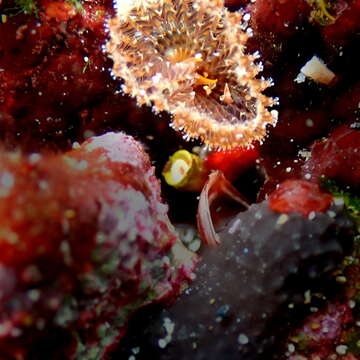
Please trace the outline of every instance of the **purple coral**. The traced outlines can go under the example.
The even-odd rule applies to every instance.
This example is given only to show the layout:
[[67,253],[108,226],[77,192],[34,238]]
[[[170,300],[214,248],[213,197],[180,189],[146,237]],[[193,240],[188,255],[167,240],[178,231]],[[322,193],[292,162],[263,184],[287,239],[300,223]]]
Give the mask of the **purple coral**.
[[[342,212],[340,208],[333,208],[326,213],[317,213],[309,218],[297,213],[279,214],[269,209],[267,201],[251,206],[248,210],[235,216],[220,234],[221,244],[216,248],[206,248],[202,255],[202,261],[198,267],[194,283],[171,308],[161,311],[156,315],[152,314],[147,326],[142,323],[144,314],[138,317],[141,324],[137,323],[131,328],[125,342],[122,355],[129,356],[125,347],[142,345],[136,359],[144,359],[151,354],[153,358],[164,360],[172,359],[217,360],[221,358],[226,359],[248,360],[277,359],[281,357],[278,346],[283,336],[288,332],[289,326],[295,326],[297,320],[310,310],[310,304],[306,304],[304,293],[308,290],[325,291],[325,286],[332,282],[328,273],[335,269],[342,258],[346,247],[351,241],[349,236],[352,228],[352,223]],[[170,333],[166,321],[171,323]]]

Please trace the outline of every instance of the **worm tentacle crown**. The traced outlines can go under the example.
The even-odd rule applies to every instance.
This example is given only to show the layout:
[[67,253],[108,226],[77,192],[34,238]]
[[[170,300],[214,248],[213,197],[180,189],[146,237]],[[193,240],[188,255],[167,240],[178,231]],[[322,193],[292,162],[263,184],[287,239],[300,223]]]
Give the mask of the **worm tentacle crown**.
[[264,95],[263,91],[271,85],[271,80],[257,77],[263,66],[256,62],[258,54],[245,54],[244,49],[250,35],[243,23],[249,18],[240,12],[231,13],[224,6],[224,0],[130,0],[118,2],[117,14],[109,23],[111,38],[105,46],[114,62],[113,74],[124,79],[123,91],[136,98],[138,103],[152,106],[155,111],[167,111],[173,115],[172,126],[176,129],[183,131],[188,138],[199,138],[211,148],[229,149],[238,146],[250,146],[253,141],[263,139],[266,134],[266,124],[276,125],[277,111],[268,109],[276,103],[276,99]]

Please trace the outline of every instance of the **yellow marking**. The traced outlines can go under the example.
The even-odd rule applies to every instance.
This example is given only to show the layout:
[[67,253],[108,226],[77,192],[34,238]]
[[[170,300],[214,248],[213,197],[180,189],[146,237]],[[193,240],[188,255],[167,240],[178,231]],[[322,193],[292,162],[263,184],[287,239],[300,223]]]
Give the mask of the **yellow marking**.
[[328,12],[326,2],[323,0],[319,0],[318,3],[320,9],[325,15],[326,16],[331,20],[334,21],[336,20],[334,16],[333,16]]
[[188,58],[182,61],[185,62],[193,62],[197,63],[202,62],[202,59],[198,57],[192,57]]
[[196,76],[195,86],[196,85],[208,85],[212,88],[214,88],[218,80],[216,79],[210,79],[197,73]]

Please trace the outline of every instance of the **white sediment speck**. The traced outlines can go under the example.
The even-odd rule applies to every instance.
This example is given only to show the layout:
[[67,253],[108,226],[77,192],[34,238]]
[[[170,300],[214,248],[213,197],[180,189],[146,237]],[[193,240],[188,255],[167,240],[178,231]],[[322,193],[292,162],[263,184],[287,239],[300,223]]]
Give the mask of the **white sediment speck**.
[[77,168],[80,170],[85,170],[88,166],[88,162],[86,160],[82,160],[78,163]]
[[200,249],[201,245],[201,241],[199,239],[195,239],[193,242],[192,241],[188,247],[191,251],[196,252]]
[[230,234],[234,234],[237,229],[240,222],[240,219],[236,219],[233,224],[232,224],[228,230],[229,235]]
[[165,339],[159,339],[158,344],[160,348],[165,348],[167,345],[167,343]]
[[14,184],[14,176],[9,172],[4,172],[1,176],[0,181],[1,185],[6,188],[11,188]]
[[310,220],[312,220],[316,217],[316,213],[313,211],[311,211],[308,216],[309,221]]
[[29,161],[31,164],[35,164],[37,162],[41,159],[41,155],[37,153],[32,153],[29,157]]
[[308,118],[309,119],[306,119],[305,123],[307,127],[313,127],[314,125],[314,121],[312,119]]
[[170,320],[172,319],[165,317],[167,318],[164,318],[163,326],[165,329],[167,333],[165,337],[158,340],[158,345],[160,348],[164,348],[170,343],[172,339],[172,335],[174,331],[175,327],[175,323]]
[[286,214],[282,214],[278,217],[277,222],[276,224],[278,225],[282,225],[286,223],[289,219],[289,216]]
[[248,337],[244,334],[243,333],[239,334],[238,338],[238,342],[242,345],[244,345],[248,343],[249,341]]
[[294,344],[290,343],[292,344],[288,344],[288,350],[291,354],[292,353],[295,351],[295,347]]
[[336,352],[340,355],[345,355],[347,352],[348,347],[345,345],[338,345],[336,348]]

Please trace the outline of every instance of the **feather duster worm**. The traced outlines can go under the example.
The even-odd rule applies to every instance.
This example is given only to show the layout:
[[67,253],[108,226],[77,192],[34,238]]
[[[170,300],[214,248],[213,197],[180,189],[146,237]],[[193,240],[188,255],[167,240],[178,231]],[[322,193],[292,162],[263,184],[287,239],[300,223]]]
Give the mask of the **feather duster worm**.
[[267,109],[276,103],[276,99],[265,96],[262,92],[271,85],[271,80],[256,77],[262,69],[261,63],[254,63],[259,54],[245,54],[244,49],[249,36],[245,25],[248,15],[244,15],[239,12],[231,13],[225,9],[223,0],[183,0],[138,1],[118,2],[117,15],[109,21],[110,38],[106,48],[114,62],[112,74],[124,79],[123,91],[136,98],[138,103],[152,105],[155,112],[166,110],[173,115],[172,126],[176,129],[184,132],[186,138],[199,138],[210,147],[228,149],[238,146],[248,146],[255,140],[261,140],[266,135],[266,124],[276,125],[277,111]]

